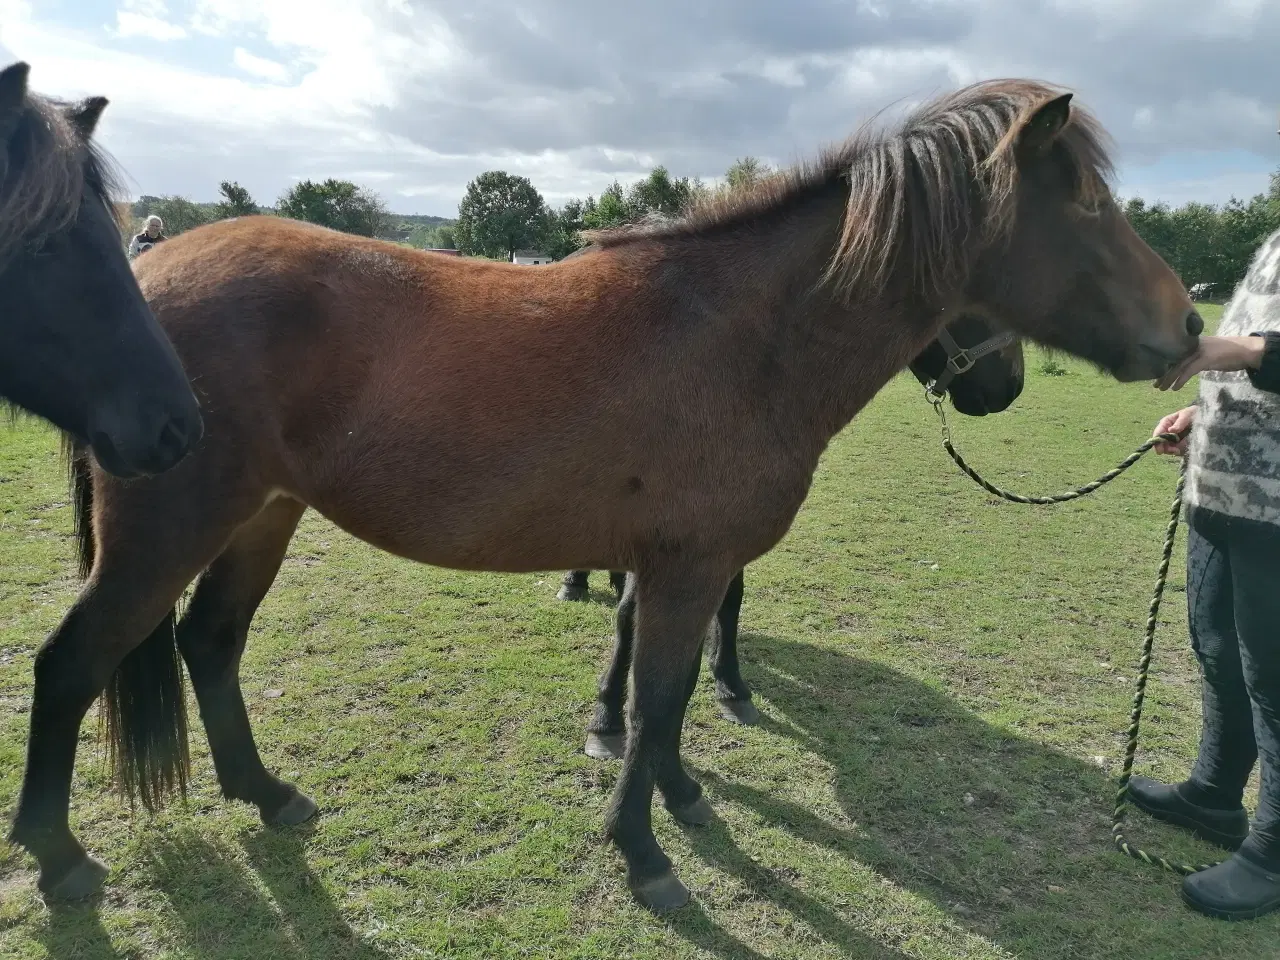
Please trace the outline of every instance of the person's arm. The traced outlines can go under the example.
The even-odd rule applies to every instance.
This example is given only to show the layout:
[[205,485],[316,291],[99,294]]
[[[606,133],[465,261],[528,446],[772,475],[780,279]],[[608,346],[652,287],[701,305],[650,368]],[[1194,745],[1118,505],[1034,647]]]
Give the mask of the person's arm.
[[128,255],[130,259],[134,258],[137,256],[139,249],[138,237],[135,235],[130,242],[128,250]]
[[[1172,368],[1154,384],[1159,390],[1180,390],[1192,377],[1206,370],[1225,371],[1247,371],[1252,381],[1260,372],[1267,346],[1267,335],[1237,337],[1219,336],[1201,336],[1197,349]],[[1274,369],[1277,362],[1273,346],[1267,374],[1260,376],[1261,382],[1254,382],[1261,389],[1274,389],[1263,385],[1278,378]]]

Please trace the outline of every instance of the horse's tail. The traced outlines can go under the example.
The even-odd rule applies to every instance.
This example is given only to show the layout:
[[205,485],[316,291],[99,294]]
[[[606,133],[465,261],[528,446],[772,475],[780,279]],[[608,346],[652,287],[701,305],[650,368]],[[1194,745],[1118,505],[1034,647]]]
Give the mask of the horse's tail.
[[[177,608],[171,609],[148,637],[126,655],[107,683],[102,696],[101,731],[108,745],[112,773],[119,790],[132,802],[139,798],[148,811],[161,807],[166,795],[177,789],[185,796],[190,764],[182,666],[176,641]],[[68,443],[65,449],[69,471],[81,576],[88,577],[94,568],[97,549],[93,524],[94,492],[89,452],[80,446]]]

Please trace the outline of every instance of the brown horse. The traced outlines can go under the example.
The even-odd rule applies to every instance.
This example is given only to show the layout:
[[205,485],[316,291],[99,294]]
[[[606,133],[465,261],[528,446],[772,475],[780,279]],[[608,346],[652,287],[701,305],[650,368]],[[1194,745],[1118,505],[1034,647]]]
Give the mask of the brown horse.
[[[364,541],[409,559],[458,569],[512,572],[581,568],[635,571],[637,606],[626,756],[604,824],[625,858],[632,893],[651,908],[676,907],[689,897],[651,831],[654,786],[678,820],[702,824],[713,814],[679,758],[680,733],[704,634],[734,574],[777,544],[794,520],[827,443],[954,316],[971,311],[1039,342],[1091,360],[1125,382],[1156,379],[1197,346],[1202,324],[1176,275],[1131,229],[1107,191],[1108,162],[1099,126],[1053,87],[1033,81],[989,81],[927,104],[892,132],[865,132],[812,164],[710,203],[672,225],[600,238],[601,254],[536,269],[436,256],[277,218],[250,218],[203,227],[167,241],[136,263],[140,283],[201,397],[206,432],[198,448],[168,473],[126,484],[102,472],[87,453],[74,460],[86,587],[37,655],[26,769],[12,836],[39,860],[41,889],[70,898],[96,890],[108,868],[88,855],[68,827],[68,803],[79,725],[101,693],[121,787],[151,807],[189,776],[179,652],[190,674],[223,794],[255,804],[267,824],[293,824],[314,814],[315,803],[262,766],[241,695],[237,670],[249,626],[308,505]],[[567,515],[558,506],[564,488],[582,491],[584,508]],[[194,578],[200,580],[177,628],[174,606]]]

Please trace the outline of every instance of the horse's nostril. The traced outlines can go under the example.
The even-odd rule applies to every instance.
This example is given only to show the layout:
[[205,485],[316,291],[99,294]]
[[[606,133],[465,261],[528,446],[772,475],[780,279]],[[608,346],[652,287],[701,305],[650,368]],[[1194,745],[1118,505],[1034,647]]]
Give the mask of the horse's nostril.
[[184,451],[187,445],[190,432],[184,419],[179,417],[168,420],[161,430],[159,438],[159,448],[173,455]]
[[1187,314],[1186,323],[1187,332],[1192,336],[1200,336],[1204,328],[1204,322],[1197,310],[1193,309]]

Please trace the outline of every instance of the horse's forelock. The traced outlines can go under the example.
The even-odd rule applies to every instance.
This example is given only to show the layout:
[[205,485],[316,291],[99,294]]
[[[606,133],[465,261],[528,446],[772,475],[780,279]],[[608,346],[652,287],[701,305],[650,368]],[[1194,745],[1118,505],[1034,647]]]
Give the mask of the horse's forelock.
[[[827,162],[846,162],[851,189],[838,247],[827,269],[827,279],[843,293],[864,282],[882,288],[896,267],[909,262],[911,289],[929,298],[964,281],[971,249],[964,239],[976,235],[988,244],[1008,237],[1014,226],[1018,169],[1015,147],[1022,125],[1038,107],[1063,92],[1047,84],[1024,80],[1000,80],[977,83],[917,108],[898,131],[887,135],[862,132]],[[1106,197],[1113,170],[1105,137],[1094,117],[1077,106],[1055,145],[1072,169],[1081,199],[1094,200]]]
[[65,103],[29,93],[24,108],[24,114],[8,144],[8,162],[0,187],[0,268],[25,247],[36,246],[69,226],[77,216],[86,189],[109,203],[119,181],[111,162],[93,145],[82,139],[67,116]]

